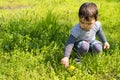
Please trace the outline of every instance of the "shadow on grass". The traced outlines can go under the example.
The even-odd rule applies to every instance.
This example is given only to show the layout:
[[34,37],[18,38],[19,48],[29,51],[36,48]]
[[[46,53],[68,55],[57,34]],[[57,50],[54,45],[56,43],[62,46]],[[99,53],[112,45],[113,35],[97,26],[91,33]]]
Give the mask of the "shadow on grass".
[[[44,46],[49,46],[53,40],[54,41],[57,43],[58,43],[62,44],[66,42],[65,41],[68,35],[69,31],[69,26],[71,26],[71,24],[67,24],[64,22],[65,23],[60,23],[58,17],[60,16],[55,16],[57,15],[50,13],[52,12],[48,12],[47,16],[43,19],[36,20],[34,24],[32,24],[32,21],[28,20],[26,20],[23,18],[14,19],[14,18],[9,21],[7,21],[9,22],[4,24],[4,22],[3,22],[1,27],[3,28],[1,30],[4,35],[2,38],[2,44],[1,46],[4,51],[6,51],[10,52],[12,50],[19,48],[24,51],[29,50],[27,51],[31,51],[33,49],[39,49],[43,47]],[[28,15],[26,14],[25,14],[26,16]]]

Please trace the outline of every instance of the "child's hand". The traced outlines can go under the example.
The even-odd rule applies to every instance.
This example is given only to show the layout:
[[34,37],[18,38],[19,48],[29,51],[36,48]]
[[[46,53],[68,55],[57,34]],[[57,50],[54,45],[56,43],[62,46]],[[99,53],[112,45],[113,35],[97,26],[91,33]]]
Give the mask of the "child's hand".
[[64,66],[66,69],[69,65],[69,58],[68,57],[64,57],[63,59],[62,57],[61,64],[64,65]]
[[105,42],[104,45],[104,49],[109,49],[110,47],[109,43],[107,42]]

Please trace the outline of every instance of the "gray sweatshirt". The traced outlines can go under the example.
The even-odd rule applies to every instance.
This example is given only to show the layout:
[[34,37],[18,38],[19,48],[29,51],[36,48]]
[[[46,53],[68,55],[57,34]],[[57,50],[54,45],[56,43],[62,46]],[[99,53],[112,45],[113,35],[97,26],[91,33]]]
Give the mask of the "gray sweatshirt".
[[86,41],[90,43],[94,41],[95,41],[96,37],[96,34],[104,44],[104,42],[107,42],[106,37],[105,37],[101,27],[101,23],[98,21],[96,21],[93,27],[91,27],[93,28],[88,31],[84,31],[84,30],[80,28],[80,24],[76,24],[71,30],[70,35],[66,43],[64,51],[64,56],[69,58],[73,47],[75,42],[82,41]]

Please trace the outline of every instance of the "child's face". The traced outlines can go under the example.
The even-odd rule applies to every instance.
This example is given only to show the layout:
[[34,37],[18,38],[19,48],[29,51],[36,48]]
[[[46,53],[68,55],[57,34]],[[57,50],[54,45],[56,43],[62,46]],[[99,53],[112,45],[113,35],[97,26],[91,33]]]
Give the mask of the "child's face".
[[92,28],[95,22],[95,19],[94,18],[89,21],[87,21],[83,18],[81,19],[80,20],[80,26],[83,30],[88,31]]

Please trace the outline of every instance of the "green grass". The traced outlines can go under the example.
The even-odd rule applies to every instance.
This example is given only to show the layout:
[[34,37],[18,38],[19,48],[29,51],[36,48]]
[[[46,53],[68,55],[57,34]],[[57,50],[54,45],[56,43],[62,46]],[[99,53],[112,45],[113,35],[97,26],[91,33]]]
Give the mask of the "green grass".
[[[120,19],[120,14],[119,16],[120,10],[120,4],[119,0],[103,0],[105,1],[99,0],[45,0],[18,0],[14,1],[10,0],[1,0],[0,3],[0,8],[1,6],[0,13],[0,80],[119,80],[120,78],[120,39],[119,41],[120,33]],[[60,63],[61,58],[63,58],[63,55],[64,45],[69,35],[70,30],[77,22],[78,24],[78,15],[77,15],[79,7],[82,3],[87,1],[92,1],[96,3],[99,9],[99,19],[102,23],[102,28],[106,36],[108,41],[111,45],[110,50],[104,50],[101,55],[96,55],[92,56],[89,54],[81,58],[81,62],[82,63],[78,64],[74,61],[75,57],[75,56],[74,52],[72,52],[70,60],[70,65],[73,65],[77,68],[74,70],[68,70],[63,67]],[[18,6],[30,6],[28,7],[16,7]],[[5,6],[9,6],[11,8],[9,8]]]

